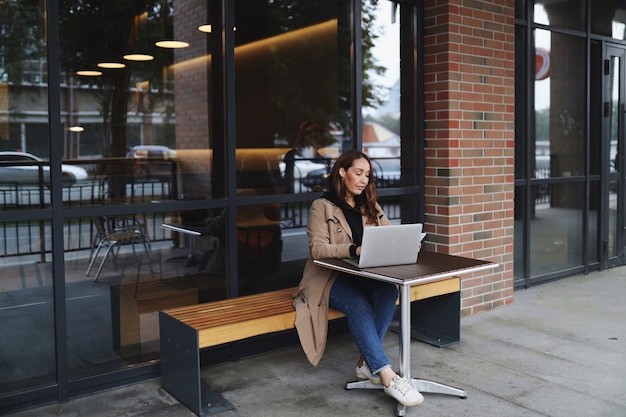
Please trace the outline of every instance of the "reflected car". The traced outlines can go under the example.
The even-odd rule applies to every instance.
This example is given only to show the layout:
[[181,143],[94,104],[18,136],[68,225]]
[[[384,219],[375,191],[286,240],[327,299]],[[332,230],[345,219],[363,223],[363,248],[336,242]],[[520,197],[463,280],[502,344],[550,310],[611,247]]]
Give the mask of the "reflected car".
[[[294,174],[294,178],[298,179],[306,176],[310,171],[324,168],[325,169],[327,165],[326,163],[321,163],[312,161],[308,159],[302,159],[296,158],[295,161]],[[282,175],[284,175],[285,169],[285,163],[280,161],[279,166]]]
[[[377,188],[390,188],[399,187],[401,183],[400,180],[401,176],[400,161],[399,157],[389,159],[372,159],[372,165]],[[307,173],[301,180],[302,185],[311,191],[318,191],[327,190],[327,181],[329,174],[329,169],[325,167],[319,169],[313,170]]]
[[[39,170],[39,166],[42,166],[43,181],[46,185],[50,183],[49,167],[43,159],[30,153],[17,151],[0,151],[0,182],[14,184],[31,184],[36,185],[40,183]],[[75,165],[62,164],[61,168],[64,185],[71,185],[78,181],[82,181],[87,179],[88,175],[87,171],[83,168]],[[2,162],[9,162],[14,163],[9,165],[3,165]],[[19,162],[23,163],[23,165],[14,164]]]
[[400,187],[401,183],[401,164],[399,158],[392,158],[390,159],[372,159],[372,163],[375,174],[376,184],[377,188],[391,188]]
[[[327,164],[325,163],[313,161],[309,159],[303,159],[297,156],[294,163],[294,182],[293,186],[294,192],[299,193],[297,192],[307,191],[308,187],[303,183],[303,179],[312,171],[321,170],[326,170]],[[285,176],[285,163],[280,161],[279,166],[280,172],[283,177]]]
[[171,180],[173,171],[173,166],[176,162],[176,151],[166,146],[160,145],[136,145],[129,149],[126,155],[127,158],[131,158],[135,159],[134,170],[135,179],[142,181],[167,181]]

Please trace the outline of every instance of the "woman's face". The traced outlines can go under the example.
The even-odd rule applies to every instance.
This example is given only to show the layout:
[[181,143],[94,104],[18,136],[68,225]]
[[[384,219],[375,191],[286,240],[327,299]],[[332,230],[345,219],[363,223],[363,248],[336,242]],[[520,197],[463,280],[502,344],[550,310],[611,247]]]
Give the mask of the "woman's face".
[[344,185],[346,189],[347,198],[352,198],[361,194],[365,189],[370,181],[371,169],[370,165],[367,159],[363,158],[360,158],[353,161],[352,166],[345,170],[344,168],[340,168],[339,173],[342,176]]

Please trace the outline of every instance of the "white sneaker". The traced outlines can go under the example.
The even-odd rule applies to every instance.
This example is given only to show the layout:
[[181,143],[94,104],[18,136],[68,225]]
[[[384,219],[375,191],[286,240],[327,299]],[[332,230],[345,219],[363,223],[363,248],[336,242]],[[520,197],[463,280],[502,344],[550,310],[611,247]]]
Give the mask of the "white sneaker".
[[367,364],[364,361],[362,366],[357,366],[356,369],[356,374],[357,378],[365,380],[369,380],[372,384],[380,385],[381,383],[380,377],[378,376],[373,375]]
[[415,406],[421,404],[424,399],[421,393],[411,385],[408,380],[397,375],[396,375],[390,383],[389,387],[383,387],[384,392],[395,399],[401,404],[405,406]]

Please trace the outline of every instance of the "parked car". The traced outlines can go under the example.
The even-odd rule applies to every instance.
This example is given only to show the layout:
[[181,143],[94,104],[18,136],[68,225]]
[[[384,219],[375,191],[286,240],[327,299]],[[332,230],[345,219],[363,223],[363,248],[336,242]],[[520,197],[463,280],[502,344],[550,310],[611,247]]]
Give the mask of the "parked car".
[[[14,151],[0,151],[0,183],[21,184],[31,184],[35,185],[40,183],[39,168],[41,165],[43,176],[43,184],[50,184],[49,166],[46,161],[39,157],[26,152]],[[63,164],[61,166],[64,185],[69,185],[87,179],[88,175],[87,171],[83,168],[75,165]],[[5,162],[13,164],[2,164]],[[13,163],[24,163],[18,165]]]
[[[401,171],[399,158],[393,158],[389,159],[372,159],[372,165],[377,188],[391,188],[400,186]],[[309,171],[301,180],[302,185],[312,191],[319,191],[327,189],[327,179],[329,175],[329,171],[327,167],[322,168]]]
[[166,146],[160,145],[135,145],[128,151],[126,157],[135,159],[134,168],[135,179],[141,181],[151,180],[158,181],[167,181],[171,180],[174,166],[176,162],[176,151]]

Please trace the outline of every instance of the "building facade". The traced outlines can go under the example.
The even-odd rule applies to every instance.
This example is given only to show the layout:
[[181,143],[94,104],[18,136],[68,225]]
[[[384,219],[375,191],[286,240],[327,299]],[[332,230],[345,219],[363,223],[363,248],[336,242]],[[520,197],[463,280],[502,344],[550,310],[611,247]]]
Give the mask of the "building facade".
[[[2,242],[0,258],[0,316],[4,330],[0,348],[0,414],[159,376],[158,311],[165,308],[296,286],[309,250],[305,231],[309,203],[323,194],[327,170],[340,151],[364,148],[373,159],[380,203],[394,223],[423,222],[428,233],[423,249],[497,262],[497,270],[462,277],[462,316],[513,303],[515,289],[625,264],[623,118],[626,10],[617,3],[555,0],[446,1],[424,0],[270,0],[261,3],[242,0],[47,1],[7,0],[0,7],[0,199]],[[207,365],[296,343],[292,333],[214,348],[204,358]]]

